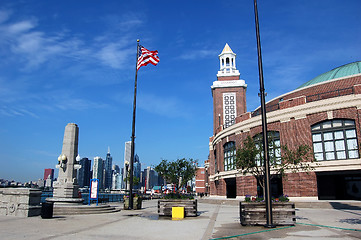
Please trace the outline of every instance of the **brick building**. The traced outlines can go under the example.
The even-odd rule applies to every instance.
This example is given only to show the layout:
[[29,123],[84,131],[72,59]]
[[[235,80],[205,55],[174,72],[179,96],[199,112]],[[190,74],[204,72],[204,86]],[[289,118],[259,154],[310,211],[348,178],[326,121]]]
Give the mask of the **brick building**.
[[[286,194],[291,198],[318,199],[361,200],[361,162],[359,150],[359,144],[361,140],[361,62],[354,62],[336,68],[318,76],[293,91],[282,95],[266,103],[268,132],[273,135],[275,142],[279,145],[286,145],[293,147],[303,144],[311,146],[317,161],[312,165],[316,168],[311,172],[287,173],[287,179],[275,178],[271,184],[272,191],[274,195]],[[257,182],[254,176],[241,174],[236,168],[235,161],[236,148],[249,136],[254,137],[262,132],[260,109],[257,109],[253,112],[247,112],[246,105],[246,83],[241,79],[235,63],[235,55],[227,44],[219,56],[220,62],[220,70],[217,75],[217,80],[212,84],[214,130],[209,145],[210,152],[209,159],[209,175],[210,195],[215,196],[222,196],[232,198],[241,198],[248,194],[257,196]]]
[[209,181],[208,183],[209,176],[208,172],[209,166],[209,162],[207,159],[205,162],[205,166],[203,167],[197,167],[195,178],[195,190],[197,195],[208,195],[209,193]]

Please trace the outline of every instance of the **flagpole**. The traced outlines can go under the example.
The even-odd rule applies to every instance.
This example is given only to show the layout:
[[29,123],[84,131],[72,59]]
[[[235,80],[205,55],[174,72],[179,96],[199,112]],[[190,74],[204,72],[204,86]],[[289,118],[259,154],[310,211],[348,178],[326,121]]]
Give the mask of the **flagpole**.
[[136,105],[137,85],[137,74],[138,70],[137,67],[139,48],[139,39],[137,39],[137,44],[136,63],[135,80],[134,91],[133,110],[132,130],[131,143],[131,155],[130,164],[129,183],[130,187],[129,192],[129,209],[133,209],[133,172],[134,164],[135,144],[135,129],[136,109]]

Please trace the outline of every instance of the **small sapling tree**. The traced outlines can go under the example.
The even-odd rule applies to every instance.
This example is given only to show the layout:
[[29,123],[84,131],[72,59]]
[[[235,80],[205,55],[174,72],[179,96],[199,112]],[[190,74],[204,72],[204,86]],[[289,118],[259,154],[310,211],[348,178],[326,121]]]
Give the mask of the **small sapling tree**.
[[183,159],[178,159],[175,161],[169,161],[164,159],[154,168],[157,173],[161,176],[169,183],[173,184],[178,187],[177,188],[177,193],[181,187],[185,186],[188,181],[192,179],[195,175],[197,167],[196,168],[196,163],[197,162],[192,159],[188,159],[182,158]]
[[[269,177],[280,176],[286,180],[287,173],[307,172],[314,170],[314,167],[310,164],[315,161],[311,146],[306,145],[300,145],[292,149],[285,145],[276,146],[275,141],[273,141],[272,137],[269,137],[269,149],[274,149],[274,151],[269,151],[269,161],[271,176]],[[252,137],[248,136],[243,143],[243,145],[237,149],[236,156],[236,163],[239,170],[243,175],[250,174],[254,176],[265,194],[264,173],[265,173],[262,141],[256,142]]]

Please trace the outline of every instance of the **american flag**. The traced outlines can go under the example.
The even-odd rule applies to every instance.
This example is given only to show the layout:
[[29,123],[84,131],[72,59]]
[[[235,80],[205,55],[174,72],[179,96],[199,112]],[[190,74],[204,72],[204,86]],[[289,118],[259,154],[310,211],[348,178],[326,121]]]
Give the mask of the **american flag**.
[[137,71],[141,66],[145,66],[150,63],[156,66],[159,61],[159,57],[157,56],[158,52],[159,51],[150,51],[142,46],[140,44],[138,52]]

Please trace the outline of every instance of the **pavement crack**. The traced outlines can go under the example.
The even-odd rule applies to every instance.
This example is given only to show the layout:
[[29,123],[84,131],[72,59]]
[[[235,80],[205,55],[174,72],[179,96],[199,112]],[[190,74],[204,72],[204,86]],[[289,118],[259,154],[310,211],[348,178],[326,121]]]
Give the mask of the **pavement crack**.
[[202,240],[207,240],[211,238],[213,231],[214,226],[220,209],[221,205],[218,205],[215,210],[211,217],[208,225],[204,234],[203,235]]

